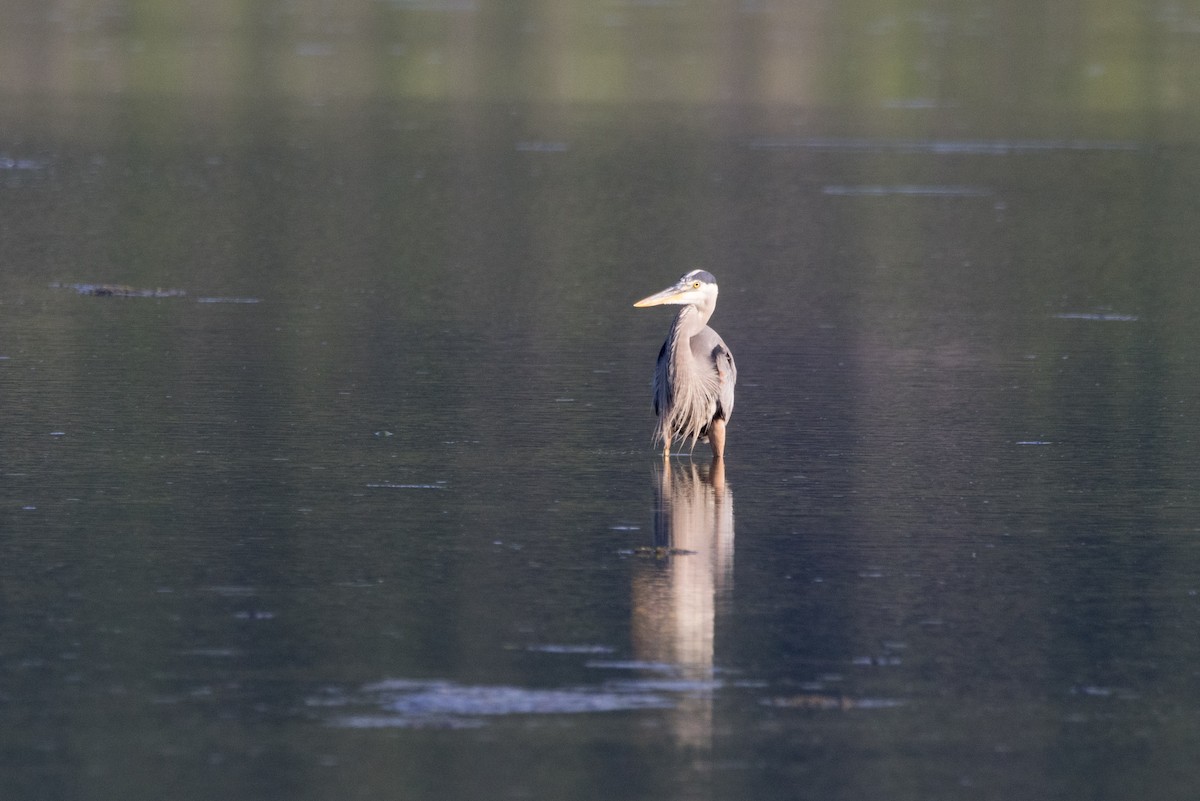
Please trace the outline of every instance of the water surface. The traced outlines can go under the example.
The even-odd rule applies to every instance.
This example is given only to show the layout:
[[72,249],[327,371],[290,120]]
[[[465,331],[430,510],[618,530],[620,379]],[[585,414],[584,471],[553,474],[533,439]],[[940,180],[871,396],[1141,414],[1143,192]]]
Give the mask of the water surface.
[[[1032,48],[1026,32],[999,27],[1003,6],[942,23],[913,9],[834,20],[746,4],[732,15],[742,32],[778,22],[776,36],[725,45],[765,61],[670,88],[714,29],[688,6],[616,5],[605,19],[516,14],[513,41],[478,40],[491,5],[394,3],[380,14],[430,25],[356,40],[410,84],[350,75],[346,26],[255,21],[280,82],[235,93],[219,74],[156,92],[146,59],[177,65],[225,39],[200,24],[202,50],[174,50],[169,36],[75,27],[100,65],[78,93],[54,81],[16,89],[0,142],[0,445],[0,734],[5,796],[29,798],[950,798],[1180,798],[1199,781],[1192,756],[1200,743],[1200,515],[1196,343],[1197,159],[1186,80],[1197,41],[1186,13],[1163,5],[1147,24],[1166,48],[1160,62],[1130,50],[1162,94],[1121,93],[1129,64],[1087,59],[1119,21],[1096,15],[1069,59],[1089,80],[1038,56],[974,90],[971,51],[994,65],[1009,44]],[[714,325],[737,355],[740,381],[725,464],[712,465],[703,446],[663,464],[650,440],[649,376],[670,315],[630,304],[699,266],[722,283]],[[790,86],[782,41],[837,36],[855,53],[895,44],[890,60]],[[594,67],[626,41],[646,80],[526,80],[545,57]],[[519,54],[530,36],[551,45],[493,71],[464,53]],[[584,51],[566,46],[594,26],[607,32]]]

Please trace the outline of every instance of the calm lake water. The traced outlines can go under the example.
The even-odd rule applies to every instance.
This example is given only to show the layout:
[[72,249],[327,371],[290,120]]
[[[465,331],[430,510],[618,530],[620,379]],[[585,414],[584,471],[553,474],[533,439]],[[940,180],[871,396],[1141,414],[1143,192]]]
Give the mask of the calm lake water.
[[[300,5],[230,24],[220,13],[139,26],[141,10],[35,13],[21,80],[6,72],[0,143],[0,788],[5,799],[1161,799],[1189,797],[1200,784],[1200,280],[1197,19],[1177,5],[1012,23],[1004,3],[945,18],[914,4],[842,15],[751,2],[724,9],[720,77],[704,76],[710,29],[690,4],[615,4],[603,14],[395,0],[366,15],[412,26],[349,27]],[[722,288],[713,324],[737,355],[740,381],[725,465],[711,465],[704,445],[663,463],[652,444],[649,377],[671,313],[631,305],[694,267],[713,271]],[[814,65],[788,61],[788,46],[823,41]],[[47,41],[61,44],[45,73],[30,66]],[[241,69],[275,81],[234,91]],[[385,66],[355,61],[354,42]],[[217,73],[191,71],[216,52]],[[594,78],[619,62],[621,81]],[[502,18],[498,41],[478,31]]]

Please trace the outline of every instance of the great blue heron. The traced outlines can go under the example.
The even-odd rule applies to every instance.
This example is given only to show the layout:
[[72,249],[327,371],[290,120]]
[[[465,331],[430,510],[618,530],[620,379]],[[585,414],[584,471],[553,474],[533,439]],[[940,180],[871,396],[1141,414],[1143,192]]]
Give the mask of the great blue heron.
[[707,436],[716,459],[723,459],[726,424],[733,411],[736,370],[732,354],[722,339],[707,323],[715,308],[718,290],[715,278],[707,271],[695,270],[682,276],[676,284],[635,303],[636,308],[669,304],[681,306],[658,356],[653,382],[654,407],[658,420],[654,437],[663,444],[664,457],[668,457],[673,438],[691,439],[693,449],[698,439]]

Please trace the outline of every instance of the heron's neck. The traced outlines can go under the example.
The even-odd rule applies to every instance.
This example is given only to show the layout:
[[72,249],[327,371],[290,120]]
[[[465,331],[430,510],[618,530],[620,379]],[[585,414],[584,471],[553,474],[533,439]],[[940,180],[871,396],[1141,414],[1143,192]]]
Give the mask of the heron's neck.
[[689,340],[704,328],[711,316],[712,308],[702,309],[693,305],[685,305],[680,308],[672,327],[672,337],[677,340]]

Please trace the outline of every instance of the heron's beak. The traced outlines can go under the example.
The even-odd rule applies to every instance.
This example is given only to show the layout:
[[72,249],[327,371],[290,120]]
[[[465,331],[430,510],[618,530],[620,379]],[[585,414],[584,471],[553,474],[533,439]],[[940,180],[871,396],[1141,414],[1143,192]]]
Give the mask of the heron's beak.
[[682,296],[687,290],[687,286],[675,285],[638,301],[633,305],[636,307],[647,307],[675,303],[683,303]]

